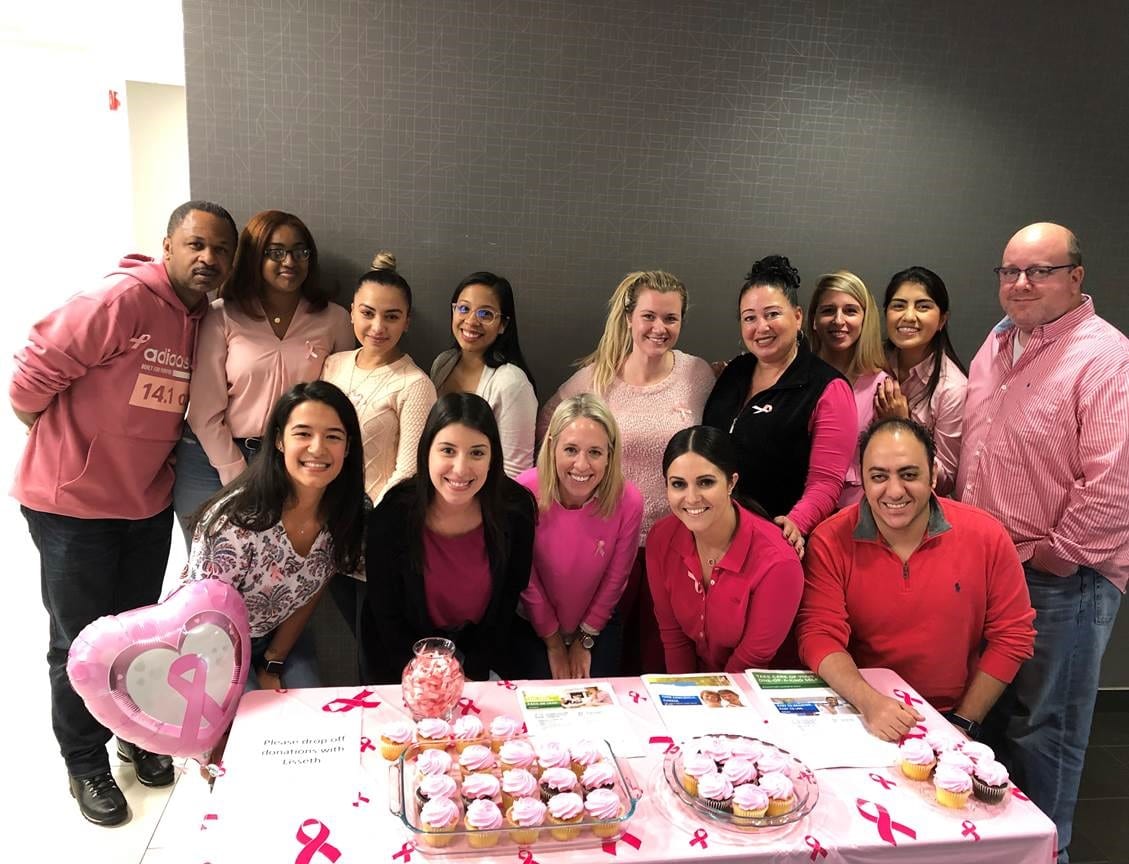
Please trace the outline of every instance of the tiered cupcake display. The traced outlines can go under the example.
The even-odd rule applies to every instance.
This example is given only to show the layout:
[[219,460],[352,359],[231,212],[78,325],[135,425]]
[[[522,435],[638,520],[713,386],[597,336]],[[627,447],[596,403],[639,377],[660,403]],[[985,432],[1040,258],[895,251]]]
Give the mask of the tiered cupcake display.
[[589,845],[616,836],[633,813],[640,791],[627,780],[606,742],[582,741],[570,743],[525,737],[520,722],[508,717],[495,717],[488,725],[473,717],[459,718],[452,726],[440,718],[421,718],[417,724],[391,723],[381,731],[382,756],[399,763],[403,821],[418,835],[416,841],[436,850],[487,849],[510,842],[526,848],[535,843]]
[[909,779],[923,782],[932,781],[935,798],[940,805],[953,809],[964,809],[972,797],[986,804],[995,805],[1003,802],[1010,784],[1007,769],[997,761],[991,748],[978,742],[963,740],[940,734],[931,734],[924,739],[918,738],[905,740],[899,747],[899,765],[902,772]]

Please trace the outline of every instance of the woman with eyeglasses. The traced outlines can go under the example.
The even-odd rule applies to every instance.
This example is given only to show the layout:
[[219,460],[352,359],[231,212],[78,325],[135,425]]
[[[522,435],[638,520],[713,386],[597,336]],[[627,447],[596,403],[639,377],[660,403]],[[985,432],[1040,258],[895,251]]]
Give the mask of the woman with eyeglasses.
[[192,370],[185,430],[176,450],[174,509],[189,544],[188,524],[202,503],[242,473],[253,453],[259,448],[268,416],[277,399],[297,383],[317,380],[329,354],[354,347],[354,337],[345,309],[330,302],[330,292],[321,285],[316,244],[306,225],[295,215],[268,209],[253,216],[241,231],[231,279],[225,284],[200,325],[195,366]]
[[947,328],[949,316],[949,295],[941,276],[924,267],[914,266],[894,274],[887,287],[884,298],[887,340],[885,345],[888,364],[892,374],[875,392],[874,413],[876,418],[914,419],[929,431],[935,443],[937,466],[935,492],[940,495],[950,494],[954,487],[960,451],[967,373],[950,340]]
[[469,275],[459,283],[451,297],[451,329],[456,345],[435,357],[430,376],[440,397],[448,393],[474,393],[484,398],[494,412],[500,436],[505,473],[511,478],[532,466],[537,406],[534,377],[520,350],[513,289],[508,280],[489,272],[481,271]]

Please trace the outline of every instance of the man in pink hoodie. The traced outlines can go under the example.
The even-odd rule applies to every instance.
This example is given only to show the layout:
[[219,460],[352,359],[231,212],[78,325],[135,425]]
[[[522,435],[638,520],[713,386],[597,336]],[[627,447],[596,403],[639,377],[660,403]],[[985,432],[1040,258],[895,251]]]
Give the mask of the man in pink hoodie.
[[[72,640],[93,619],[157,602],[171,542],[173,470],[169,458],[181,433],[199,321],[207,308],[207,293],[218,289],[230,275],[238,234],[233,218],[220,205],[190,200],[171,213],[161,263],[143,256],[129,256],[94,290],[78,294],[33,326],[27,345],[18,352],[9,396],[16,415],[28,426],[28,438],[12,493],[19,501],[41,559],[41,588],[50,623],[49,660],[53,727],[70,776],[70,787],[84,817],[100,825],[116,825],[129,817],[127,804],[110,771],[107,748],[111,733],[95,720],[70,685],[65,665]],[[152,786],[168,785],[173,779],[171,760],[118,739],[118,756],[133,763],[140,783]]]

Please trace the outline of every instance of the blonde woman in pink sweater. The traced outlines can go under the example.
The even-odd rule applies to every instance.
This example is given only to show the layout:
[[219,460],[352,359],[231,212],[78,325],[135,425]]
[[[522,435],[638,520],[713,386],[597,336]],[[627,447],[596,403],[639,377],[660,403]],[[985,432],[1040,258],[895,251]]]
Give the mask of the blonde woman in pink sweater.
[[600,398],[586,393],[563,400],[553,414],[535,466],[515,478],[536,496],[539,512],[530,577],[514,627],[515,655],[524,666],[520,677],[546,679],[602,677],[618,674],[623,630],[614,610],[623,593],[638,550],[643,504],[641,492],[622,476],[622,447],[615,419]]
[[[664,448],[674,433],[701,422],[703,408],[716,379],[706,360],[676,350],[687,305],[687,288],[674,276],[661,270],[629,273],[618,285],[608,303],[608,315],[603,335],[595,351],[580,361],[581,368],[563,384],[542,410],[538,431],[544,432],[557,405],[564,399],[588,391],[601,397],[616,419],[621,432],[624,476],[643,494],[644,510],[639,543],[643,544],[651,525],[665,513],[666,503],[661,464]],[[644,561],[641,544],[620,607],[624,628],[625,657],[621,671],[625,674],[662,671],[663,655],[644,574]]]

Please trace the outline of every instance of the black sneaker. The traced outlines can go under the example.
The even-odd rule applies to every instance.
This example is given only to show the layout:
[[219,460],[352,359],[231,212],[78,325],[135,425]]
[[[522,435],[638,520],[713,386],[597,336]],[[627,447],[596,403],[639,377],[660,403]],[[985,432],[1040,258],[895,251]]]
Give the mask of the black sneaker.
[[71,795],[76,799],[82,814],[88,821],[101,826],[111,826],[120,824],[128,818],[129,813],[126,800],[109,770],[93,776],[81,778],[69,777]]
[[117,746],[117,754],[124,762],[133,763],[138,781],[143,785],[149,787],[162,787],[170,785],[174,779],[174,771],[171,757],[153,753],[124,740],[118,739]]

